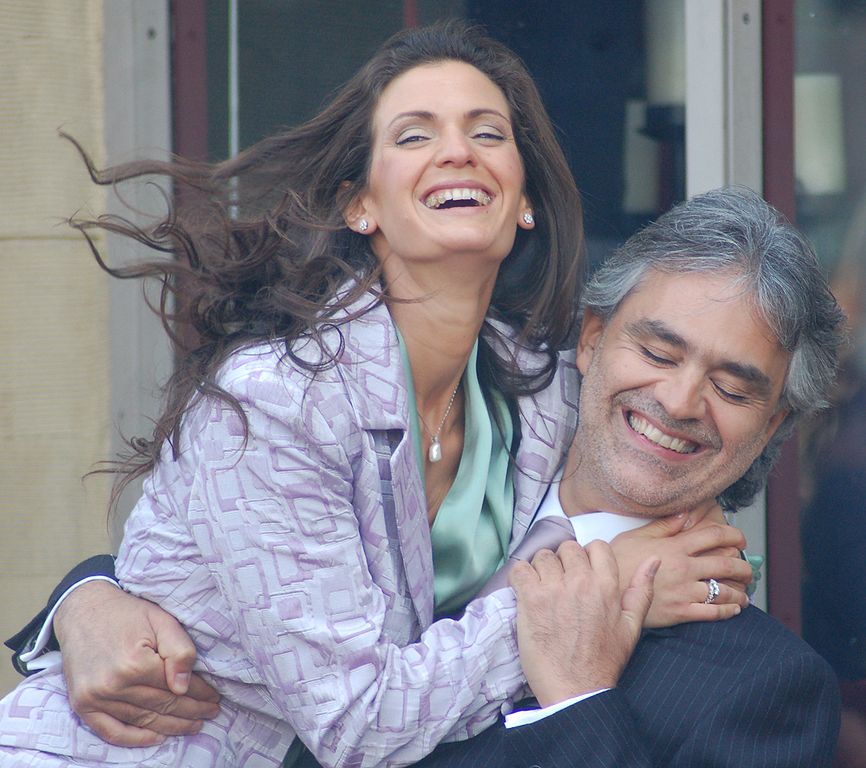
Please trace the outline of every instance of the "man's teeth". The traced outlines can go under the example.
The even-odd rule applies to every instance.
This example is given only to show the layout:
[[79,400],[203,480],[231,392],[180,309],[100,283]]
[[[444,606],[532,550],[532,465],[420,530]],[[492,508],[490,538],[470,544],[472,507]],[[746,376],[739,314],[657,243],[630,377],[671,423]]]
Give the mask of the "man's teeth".
[[488,205],[491,201],[491,196],[482,190],[475,188],[456,188],[452,189],[443,189],[431,194],[424,200],[424,204],[429,208],[433,209],[441,207],[445,202],[466,200],[473,201],[479,205],[483,206]]
[[652,442],[660,446],[682,454],[692,453],[696,450],[697,445],[689,441],[667,435],[643,418],[631,412],[628,416],[628,422],[632,429],[645,437]]

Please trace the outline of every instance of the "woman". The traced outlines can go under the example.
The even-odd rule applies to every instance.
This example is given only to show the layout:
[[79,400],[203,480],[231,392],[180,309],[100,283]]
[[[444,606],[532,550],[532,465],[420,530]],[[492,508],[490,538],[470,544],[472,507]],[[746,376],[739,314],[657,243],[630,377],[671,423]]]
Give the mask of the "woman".
[[[573,330],[581,238],[578,194],[531,79],[511,52],[472,29],[451,25],[405,32],[388,42],[320,115],[305,125],[262,142],[221,167],[142,164],[116,172],[113,179],[158,171],[207,197],[182,196],[175,212],[149,235],[112,220],[98,223],[184,257],[118,273],[181,276],[188,303],[181,311],[201,337],[180,362],[152,442],[141,445],[129,477],[149,471],[143,497],[128,520],[117,575],[129,591],[157,602],[181,621],[198,645],[200,665],[223,696],[220,713],[197,734],[134,750],[106,745],[72,718],[58,672],[27,684],[4,700],[1,744],[17,745],[15,765],[65,765],[63,754],[91,764],[204,765],[278,765],[297,734],[325,765],[403,765],[419,760],[444,738],[464,736],[489,725],[524,686],[514,636],[514,596],[506,589],[467,603],[524,532],[573,434],[573,373],[556,355]],[[58,730],[34,733],[18,705],[35,688],[40,693],[40,717]],[[701,603],[707,572],[686,585]],[[727,586],[726,603],[738,602]]]

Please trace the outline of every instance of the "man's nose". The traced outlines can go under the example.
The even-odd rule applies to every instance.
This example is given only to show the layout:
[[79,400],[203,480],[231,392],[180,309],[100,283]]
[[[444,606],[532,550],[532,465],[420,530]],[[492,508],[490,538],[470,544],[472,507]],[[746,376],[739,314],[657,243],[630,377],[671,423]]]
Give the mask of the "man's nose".
[[457,166],[474,165],[476,160],[475,149],[469,137],[461,130],[450,128],[443,131],[441,135],[436,160],[437,164],[441,165],[452,164]]
[[706,408],[705,393],[706,382],[703,376],[687,369],[679,369],[666,372],[669,374],[655,386],[655,396],[657,400],[671,418],[679,420],[700,419],[704,417]]

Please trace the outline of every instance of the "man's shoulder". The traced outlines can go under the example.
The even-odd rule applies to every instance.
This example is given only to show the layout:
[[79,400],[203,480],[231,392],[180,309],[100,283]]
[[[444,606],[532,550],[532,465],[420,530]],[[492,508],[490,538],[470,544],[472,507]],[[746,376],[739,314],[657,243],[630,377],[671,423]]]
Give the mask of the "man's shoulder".
[[795,660],[821,669],[822,674],[830,669],[823,659],[802,639],[776,619],[751,604],[739,615],[726,621],[710,622],[695,622],[647,632],[640,645],[648,652],[659,651],[679,655],[692,660],[696,666],[706,664],[733,670],[755,669]]

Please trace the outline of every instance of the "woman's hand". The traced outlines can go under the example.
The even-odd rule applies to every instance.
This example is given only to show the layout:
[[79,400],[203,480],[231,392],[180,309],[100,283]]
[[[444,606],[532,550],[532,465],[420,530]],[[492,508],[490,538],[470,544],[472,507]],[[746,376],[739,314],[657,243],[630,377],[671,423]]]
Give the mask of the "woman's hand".
[[167,735],[182,735],[199,731],[203,719],[213,718],[219,711],[219,693],[191,671],[196,655],[194,645],[180,624],[171,616],[153,603],[130,595],[105,581],[94,581],[80,586],[62,602],[54,619],[54,628],[62,650],[63,666],[71,705],[85,724],[107,742],[125,746],[146,746],[161,743]]
[[[611,543],[620,571],[620,582],[623,589],[629,584],[637,566],[651,556],[659,558],[661,563],[654,585],[654,598],[645,623],[645,627],[663,627],[691,621],[713,621],[731,618],[749,603],[745,590],[752,578],[752,567],[740,557],[740,551],[745,545],[745,538],[738,528],[726,524],[720,509],[716,505],[694,514],[659,519],[641,528],[618,535]],[[713,578],[719,583],[720,593],[712,604],[705,603],[708,593],[707,580]]]

